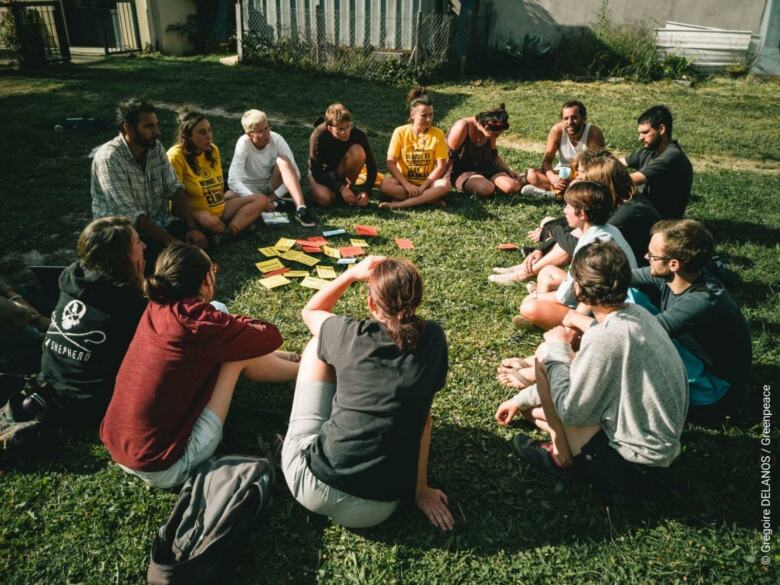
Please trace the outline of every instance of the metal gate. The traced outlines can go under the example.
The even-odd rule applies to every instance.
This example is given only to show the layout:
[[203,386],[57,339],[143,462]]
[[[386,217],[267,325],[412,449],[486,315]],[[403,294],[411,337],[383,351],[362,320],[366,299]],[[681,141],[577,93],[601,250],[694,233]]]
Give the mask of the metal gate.
[[138,52],[142,50],[135,1],[82,0],[78,2],[71,0],[63,0],[71,47],[94,47],[103,48],[106,55]]
[[29,1],[25,2],[0,2],[0,65],[20,65],[24,67],[37,67],[52,63],[65,62],[70,60],[69,46],[66,28],[59,1]]

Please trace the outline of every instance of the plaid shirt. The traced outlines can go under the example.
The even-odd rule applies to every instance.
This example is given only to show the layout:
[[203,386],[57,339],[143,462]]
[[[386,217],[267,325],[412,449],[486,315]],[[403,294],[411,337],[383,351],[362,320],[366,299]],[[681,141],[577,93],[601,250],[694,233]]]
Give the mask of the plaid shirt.
[[153,147],[146,149],[146,161],[145,168],[134,159],[124,136],[120,135],[100,147],[93,158],[91,175],[92,217],[97,218],[113,215],[125,216],[135,223],[140,215],[145,215],[151,221],[161,227],[165,227],[171,219],[169,203],[176,191],[182,188],[167,157],[166,151],[158,140]]

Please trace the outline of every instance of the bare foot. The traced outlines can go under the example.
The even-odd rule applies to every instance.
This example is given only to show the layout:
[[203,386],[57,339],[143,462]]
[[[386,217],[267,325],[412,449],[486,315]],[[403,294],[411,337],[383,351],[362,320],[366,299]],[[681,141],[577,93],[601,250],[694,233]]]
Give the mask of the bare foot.
[[501,360],[499,368],[500,371],[505,371],[511,369],[531,368],[534,365],[531,359],[524,358],[510,357],[512,358],[506,358]]
[[396,209],[400,207],[397,202],[381,202],[378,207],[382,209]]
[[522,389],[526,388],[534,383],[534,381],[529,379],[519,372],[521,370],[515,370],[512,372],[505,372],[497,374],[497,380],[503,385],[517,389]]

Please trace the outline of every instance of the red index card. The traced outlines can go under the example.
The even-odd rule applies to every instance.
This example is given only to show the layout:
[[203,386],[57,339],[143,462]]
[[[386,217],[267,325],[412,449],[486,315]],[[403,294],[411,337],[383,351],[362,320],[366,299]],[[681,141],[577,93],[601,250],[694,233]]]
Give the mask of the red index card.
[[378,230],[375,226],[359,225],[355,225],[355,231],[356,235],[371,236],[378,236]]
[[290,271],[290,268],[285,267],[263,274],[263,277],[266,278],[271,277],[275,275],[280,275]]
[[410,250],[415,248],[415,247],[411,240],[402,238],[396,238],[396,240],[395,240],[397,244],[400,249]]
[[327,239],[321,236],[314,236],[306,239],[309,243],[310,241],[311,245],[318,244],[323,244],[327,245],[329,243]]
[[349,246],[343,247],[338,248],[339,251],[342,257],[351,257],[365,255],[365,252],[363,248],[355,246]]
[[318,254],[322,253],[322,249],[319,247],[302,246],[301,249],[304,253],[314,254]]
[[520,248],[515,244],[513,243],[502,243],[497,245],[497,249],[506,251],[511,250],[516,250]]

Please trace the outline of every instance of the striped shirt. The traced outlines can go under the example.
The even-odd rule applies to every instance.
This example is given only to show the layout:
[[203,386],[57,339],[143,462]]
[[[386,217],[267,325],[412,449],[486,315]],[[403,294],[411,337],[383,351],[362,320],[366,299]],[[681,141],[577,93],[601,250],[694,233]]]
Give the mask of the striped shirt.
[[135,160],[125,138],[120,135],[100,147],[93,158],[91,177],[92,214],[94,218],[98,218],[113,215],[125,216],[135,223],[142,214],[160,227],[165,227],[171,220],[169,202],[177,190],[182,188],[167,157],[165,148],[158,141],[145,151],[145,164],[141,164]]

